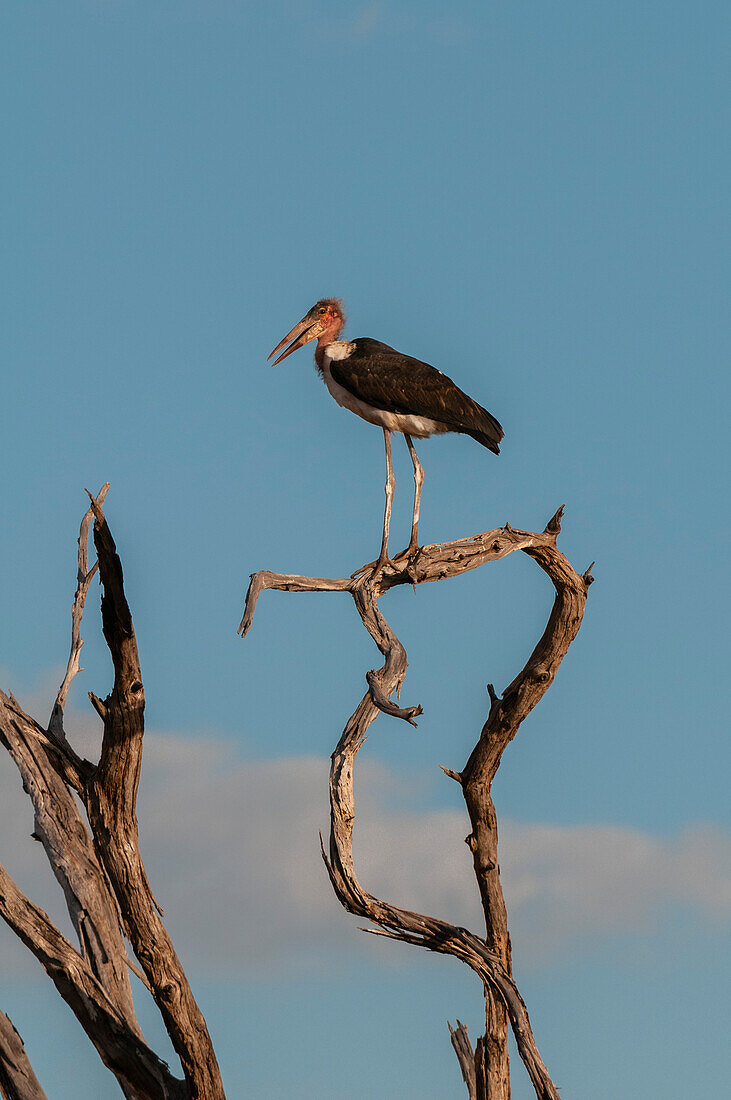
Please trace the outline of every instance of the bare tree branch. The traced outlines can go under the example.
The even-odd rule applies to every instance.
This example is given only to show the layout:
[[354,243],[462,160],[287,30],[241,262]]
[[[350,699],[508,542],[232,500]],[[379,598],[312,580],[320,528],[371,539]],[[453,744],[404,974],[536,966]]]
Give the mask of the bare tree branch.
[[9,1017],[0,1011],[0,1092],[5,1100],[47,1100],[46,1094],[42,1088],[31,1066],[22,1040]]
[[[472,1048],[466,1026],[457,1020],[457,1028],[453,1029],[448,1021],[448,1027],[452,1044],[459,1063],[463,1078],[467,1087],[469,1100],[478,1100],[478,1076],[475,1063],[476,1053]],[[481,1041],[478,1039],[478,1047],[481,1056]]]
[[[82,518],[78,543],[78,557],[77,586],[72,607],[72,626],[71,647],[66,672],[56,698],[49,723],[49,732],[61,739],[65,739],[63,718],[66,700],[71,683],[76,674],[81,671],[79,659],[83,643],[80,632],[84,606],[89,586],[98,568],[97,562],[89,570],[88,563],[88,538],[93,512],[91,506]],[[101,507],[111,484],[107,482],[102,487],[96,497],[96,503]]]
[[55,875],[63,891],[68,911],[79,941],[81,953],[121,1016],[136,1035],[142,1037],[134,1010],[117,905],[109,890],[106,878],[98,863],[92,842],[73,795],[49,760],[47,734],[18,706],[0,691],[0,741],[12,756],[35,809],[34,835],[42,844]]
[[132,617],[124,591],[122,566],[101,506],[90,496],[94,519],[94,538],[104,593],[102,599],[102,626],[114,667],[114,687],[103,704],[104,735],[98,768],[86,787],[86,803],[97,855],[108,876],[120,908],[124,929],[144,972],[184,1072],[191,1100],[223,1100],[224,1094],[218,1064],[206,1025],[165,927],[150,888],[140,854],[136,810],[136,799],[141,765],[144,728],[144,691]]
[[[546,629],[523,669],[499,699],[492,685],[487,685],[491,703],[489,713],[477,744],[459,777],[472,827],[467,842],[470,847],[485,918],[487,944],[499,957],[507,970],[511,971],[511,946],[498,860],[498,825],[491,793],[491,785],[504,750],[517,733],[520,724],[549,688],[563,659],[581,624],[590,578],[589,571],[581,578],[556,548],[555,541],[559,533],[563,509],[559,509],[547,525],[544,534],[553,539],[553,544],[523,547],[524,552],[534,559],[550,578],[556,590],[556,597]],[[507,1092],[509,1077],[506,1008],[488,987],[486,994],[485,1062],[487,1077],[487,1097],[501,1097]]]
[[245,610],[237,632],[244,637],[250,628],[257,600],[261,592],[267,589],[295,592],[350,591],[352,582],[348,579],[332,579],[279,574],[268,571],[261,571],[251,575],[250,581],[245,600]]
[[[416,584],[453,577],[477,568],[487,562],[497,560],[518,549],[526,550],[555,543],[555,531],[548,529],[557,517],[553,517],[543,534],[514,530],[509,524],[465,539],[419,547],[413,553],[400,555],[387,564],[371,585],[377,598],[392,587],[404,584]],[[252,624],[256,603],[262,591],[269,589],[293,592],[315,592],[336,591],[353,592],[363,579],[370,580],[371,563],[348,578],[324,578],[276,573],[266,570],[252,574],[245,600],[245,610],[238,631],[242,637],[246,635]]]
[[[109,485],[103,486],[82,521],[79,539],[77,586],[72,613],[72,644],[67,669],[46,732],[10,697],[0,692],[0,740],[16,763],[35,810],[35,838],[40,840],[63,892],[80,947],[74,948],[0,866],[0,915],[39,960],[89,1036],[105,1065],[115,1074],[128,1100],[224,1100],[223,1088],[207,1029],[160,917],[140,858],[135,807],[142,752],[144,696],[132,619],[124,593],[121,565],[101,507]],[[105,702],[89,695],[105,725],[99,766],[81,759],[70,746],[62,723],[69,686],[80,668],[81,622],[88,587],[98,567],[103,587],[102,610],[103,627],[115,668],[114,689]],[[183,1066],[186,1081],[178,1080],[144,1041],[134,1010],[128,970],[137,974],[153,995]],[[86,543],[92,518],[99,563],[89,568]],[[129,959],[121,929],[125,929],[142,968]],[[81,797],[91,828],[91,836],[73,792]]]
[[[503,750],[528,712],[547,690],[581,622],[590,574],[579,577],[555,546],[562,512],[560,508],[542,533],[515,530],[509,525],[469,538],[408,551],[379,571],[365,566],[348,580],[333,581],[264,572],[253,574],[240,631],[243,635],[250,628],[257,596],[267,587],[293,591],[350,591],[362,622],[386,660],[382,668],[367,673],[369,690],[350,719],[333,754],[330,775],[331,828],[329,854],[322,852],[336,895],[347,910],[378,925],[372,932],[462,959],[480,976],[486,991],[486,1044],[471,1061],[475,1077],[475,1095],[490,1100],[510,1100],[505,1018],[509,1019],[516,1043],[539,1100],[558,1100],[558,1094],[538,1053],[525,1005],[512,978],[507,919],[501,936],[504,909],[497,862],[497,828],[489,788]],[[463,774],[443,769],[461,784],[475,817],[470,841],[488,928],[488,940],[446,922],[398,908],[373,897],[361,887],[354,872],[352,844],[355,809],[353,783],[355,758],[379,709],[411,721],[421,708],[399,708],[389,700],[403,683],[407,665],[405,650],[378,609],[378,598],[393,586],[451,578],[517,550],[527,553],[549,574],[557,593],[548,626],[525,667],[500,700],[490,685],[491,711],[480,741]],[[457,1040],[460,1065],[465,1073],[468,1040],[464,1029]],[[499,742],[492,735],[493,724],[501,730]]]
[[95,765],[79,756],[65,739],[59,738],[42,727],[30,716],[25,713],[10,691],[7,695],[3,695],[3,705],[8,714],[18,719],[21,723],[26,722],[32,724],[34,737],[43,748],[49,762],[63,781],[81,796],[88,780],[95,770]]
[[172,1077],[167,1067],[131,1029],[84,958],[58,931],[45,913],[21,892],[0,864],[0,915],[46,970],[62,997],[72,1009],[106,1066],[117,1076],[127,1096],[136,1100],[184,1100],[186,1093],[181,1090],[183,1084]]

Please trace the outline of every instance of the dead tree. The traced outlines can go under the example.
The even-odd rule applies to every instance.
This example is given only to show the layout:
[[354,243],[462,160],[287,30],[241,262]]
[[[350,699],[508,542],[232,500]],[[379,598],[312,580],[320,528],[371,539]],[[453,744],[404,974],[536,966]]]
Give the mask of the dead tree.
[[[129,1100],[225,1100],[214,1050],[202,1015],[162,921],[162,913],[153,896],[140,855],[136,809],[144,730],[144,692],[132,617],[124,592],[122,566],[102,508],[108,485],[94,499],[81,524],[78,555],[78,582],[72,610],[72,641],[67,670],[46,729],[23,710],[13,696],[0,693],[0,740],[17,766],[35,810],[34,838],[41,842],[63,893],[78,944],[71,943],[54,925],[47,914],[26,897],[0,864],[0,915],[42,965]],[[69,687],[79,668],[81,618],[89,586],[98,569],[102,589],[102,627],[114,667],[114,686],[106,700],[88,695],[104,726],[98,764],[82,759],[71,746],[64,730],[64,709]],[[44,1100],[45,1095],[31,1067],[22,1042],[8,1017],[0,1012],[0,1091],[6,1100]],[[183,1069],[184,1079],[177,1077],[146,1043],[135,1014],[129,975],[131,969],[148,988],[159,1010]],[[88,568],[87,542],[91,521],[98,562]],[[138,962],[128,958],[125,936]]]
[[[510,940],[498,861],[498,829],[490,788],[503,752],[522,722],[550,687],[560,664],[581,625],[591,574],[591,566],[580,576],[556,546],[562,515],[561,507],[541,534],[516,530],[509,525],[462,540],[416,548],[378,570],[370,566],[348,578],[330,579],[260,572],[251,577],[239,631],[242,636],[249,630],[259,594],[267,588],[295,592],[347,592],[353,598],[361,621],[385,659],[383,667],[366,673],[368,689],[348,722],[330,760],[330,851],[322,853],[335,893],[346,910],[376,925],[364,930],[462,959],[478,975],[485,994],[486,1030],[473,1049],[463,1024],[449,1032],[471,1100],[509,1100],[508,1025],[539,1100],[558,1100],[559,1095],[538,1052],[525,1005],[513,978]],[[379,609],[378,599],[394,586],[452,578],[519,550],[531,557],[548,576],[557,592],[547,626],[522,670],[499,697],[489,684],[490,710],[477,742],[462,772],[442,769],[461,786],[471,824],[468,838],[487,929],[482,937],[440,919],[411,912],[374,897],[361,886],[355,874],[352,845],[355,810],[353,779],[356,757],[368,729],[380,711],[411,723],[422,711],[421,706],[402,707],[391,699],[395,690],[398,698],[407,668],[406,652]]]

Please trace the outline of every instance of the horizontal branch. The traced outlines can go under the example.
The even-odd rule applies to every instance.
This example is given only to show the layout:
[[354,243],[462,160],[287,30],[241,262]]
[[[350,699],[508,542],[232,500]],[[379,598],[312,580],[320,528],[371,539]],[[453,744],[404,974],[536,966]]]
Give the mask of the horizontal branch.
[[256,603],[261,592],[267,589],[295,592],[351,591],[353,581],[344,578],[334,579],[272,573],[266,570],[252,574],[245,598],[245,610],[237,632],[242,638],[247,634],[252,623]]
[[237,632],[244,638],[251,627],[255,608],[260,594],[267,589],[291,592],[308,592],[312,593],[334,591],[353,593],[367,584],[376,599],[391,588],[406,584],[413,585],[456,577],[475,569],[488,562],[498,560],[517,550],[529,550],[554,545],[559,528],[561,508],[541,534],[513,529],[509,524],[468,538],[418,547],[386,563],[374,578],[372,565],[361,569],[348,578],[327,578],[290,574],[282,574],[264,570],[252,574],[245,598],[244,614]]
[[395,571],[386,568],[379,583],[383,591],[400,584],[416,584],[452,578],[473,570],[489,562],[500,560],[516,550],[526,550],[555,545],[557,532],[556,521],[563,509],[559,509],[541,534],[512,528],[509,524],[468,538],[420,547],[412,554],[394,561]]

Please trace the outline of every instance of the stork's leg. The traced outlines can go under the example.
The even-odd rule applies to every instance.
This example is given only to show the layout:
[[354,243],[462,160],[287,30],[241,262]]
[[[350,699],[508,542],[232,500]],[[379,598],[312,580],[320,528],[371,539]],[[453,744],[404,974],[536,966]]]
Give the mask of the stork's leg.
[[411,438],[408,434],[404,433],[404,435],[413,465],[415,486],[414,505],[410,543],[405,553],[410,553],[416,549],[418,545],[418,529],[421,493],[424,479],[424,473],[423,468],[419,460]]
[[377,570],[382,568],[390,560],[388,556],[388,546],[392,505],[395,488],[395,481],[393,472],[391,446],[391,435],[390,430],[383,428],[386,457],[386,466],[387,476],[385,486],[386,503],[385,508],[381,551],[376,566]]

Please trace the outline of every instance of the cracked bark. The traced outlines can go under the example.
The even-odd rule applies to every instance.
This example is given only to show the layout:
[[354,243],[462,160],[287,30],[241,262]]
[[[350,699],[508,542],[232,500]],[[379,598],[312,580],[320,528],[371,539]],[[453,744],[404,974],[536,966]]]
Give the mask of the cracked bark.
[[148,882],[139,849],[136,802],[141,765],[144,728],[144,692],[136,640],[131,615],[124,591],[122,567],[113,539],[100,505],[91,499],[95,519],[93,532],[104,593],[102,600],[102,628],[113,661],[115,676],[112,692],[103,702],[104,728],[101,755],[96,771],[85,787],[86,805],[97,855],[109,879],[120,907],[123,927],[144,972],[174,1048],[181,1061],[191,1100],[220,1100],[224,1095],[219,1069],[206,1024],[166,930]]
[[0,1093],[5,1100],[48,1100],[39,1082],[28,1059],[23,1042],[9,1017],[0,1011]]
[[[243,637],[250,628],[258,596],[267,589],[295,592],[347,591],[354,600],[361,621],[385,659],[383,666],[366,674],[368,690],[349,720],[332,756],[330,776],[330,838],[328,851],[321,851],[336,895],[347,911],[369,920],[377,927],[364,930],[462,959],[480,977],[485,995],[486,1031],[474,1050],[463,1024],[449,1031],[470,1099],[509,1100],[510,1088],[507,1036],[509,1027],[539,1100],[558,1100],[559,1095],[540,1056],[524,1002],[513,979],[511,950],[497,854],[497,821],[490,788],[504,750],[527,715],[549,688],[581,624],[591,573],[578,574],[555,546],[563,515],[561,507],[541,533],[516,530],[509,525],[468,538],[419,548],[400,556],[378,573],[367,567],[348,578],[316,578],[263,571],[252,575],[239,632]],[[461,785],[471,823],[470,846],[485,919],[484,938],[442,920],[396,907],[369,894],[356,878],[352,847],[355,812],[353,780],[356,756],[379,710],[414,724],[421,706],[401,707],[392,701],[393,692],[400,693],[407,667],[406,652],[380,611],[377,601],[392,587],[451,578],[519,550],[530,556],[551,579],[557,595],[545,630],[521,672],[499,697],[490,684],[491,709],[463,772],[442,769]]]
[[[130,1100],[225,1100],[212,1042],[150,888],[140,854],[136,810],[144,728],[144,693],[132,618],[124,591],[122,568],[102,507],[108,484],[92,501],[82,522],[79,540],[77,587],[72,610],[72,639],[67,669],[46,730],[22,709],[12,695],[0,694],[0,741],[12,756],[35,810],[35,837],[40,840],[62,890],[79,946],[68,941],[0,866],[0,915],[40,962]],[[89,585],[98,568],[102,589],[102,623],[115,671],[114,686],[107,700],[89,696],[104,725],[100,759],[97,766],[77,755],[67,740],[63,719],[69,684],[80,669],[81,621]],[[136,1018],[129,979],[130,968],[143,979],[156,1003],[182,1065],[185,1080],[178,1079],[146,1043]],[[31,1068],[16,1033],[0,1014],[0,1085],[7,1067]],[[11,1100],[42,1100],[39,1084],[34,1093],[16,1072],[16,1080],[5,1086]],[[86,544],[92,521],[98,561],[89,569]],[[123,935],[127,936],[142,969],[129,960]],[[84,820],[73,792],[81,798],[88,822]]]

